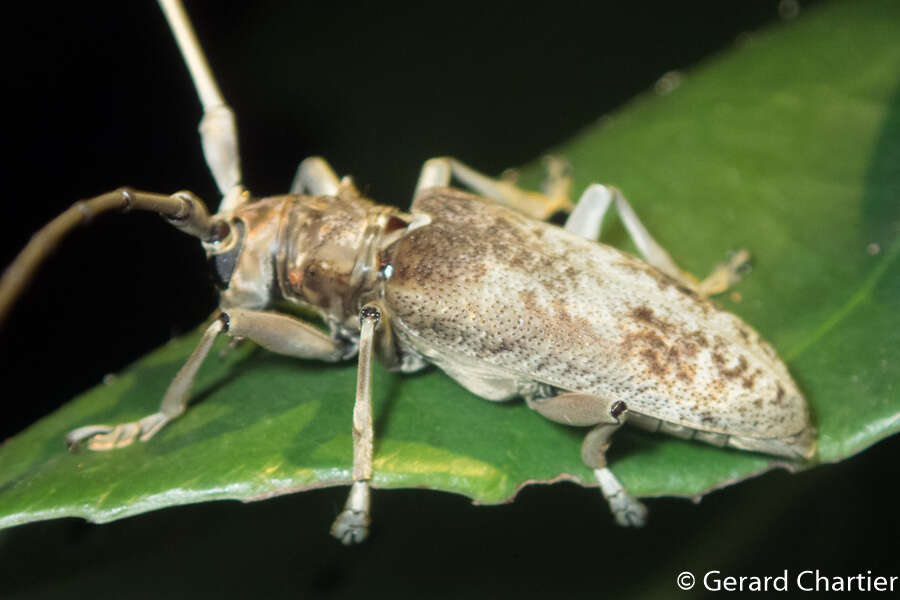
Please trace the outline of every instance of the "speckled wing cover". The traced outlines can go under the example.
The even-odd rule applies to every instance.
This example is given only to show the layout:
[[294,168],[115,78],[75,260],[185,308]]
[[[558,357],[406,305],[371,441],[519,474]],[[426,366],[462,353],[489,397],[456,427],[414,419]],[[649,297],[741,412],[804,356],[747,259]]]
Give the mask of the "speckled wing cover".
[[[808,429],[808,405],[772,347],[744,322],[696,295],[647,264],[612,247],[590,241],[475,196],[444,187],[422,194],[413,205],[413,213],[427,213],[433,222],[410,233],[386,249],[383,261],[393,266],[393,276],[385,283],[384,294],[398,338],[480,395],[489,397],[492,386],[464,380],[467,367],[479,371],[468,379],[491,378],[508,382],[507,392],[533,380],[559,388],[623,400],[631,411],[698,430],[765,439],[792,437]],[[492,400],[512,396],[498,392]]]

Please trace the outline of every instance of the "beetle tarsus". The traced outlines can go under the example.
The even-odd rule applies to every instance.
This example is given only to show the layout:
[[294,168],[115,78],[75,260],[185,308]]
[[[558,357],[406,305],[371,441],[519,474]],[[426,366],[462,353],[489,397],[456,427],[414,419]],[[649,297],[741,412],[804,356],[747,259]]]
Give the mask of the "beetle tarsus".
[[331,535],[339,540],[345,545],[349,545],[362,542],[367,538],[370,521],[369,507],[370,501],[369,487],[366,481],[355,481],[352,486],[344,510],[339,514],[331,528]]
[[620,526],[627,527],[642,527],[646,524],[647,510],[644,504],[638,501],[623,491],[615,496],[607,499],[616,521]]
[[94,436],[100,434],[107,434],[113,430],[113,427],[105,425],[91,425],[75,429],[68,433],[65,438],[66,445],[68,450],[73,453],[79,450],[81,442]]
[[642,503],[627,493],[623,486],[608,468],[604,467],[593,470],[603,493],[617,522],[620,526],[631,527],[642,527],[646,523],[647,509]]
[[134,422],[118,424],[114,426],[102,425],[92,425],[79,428],[69,432],[66,437],[66,443],[70,452],[76,452],[84,441],[88,448],[95,451],[104,451],[128,446],[138,439],[143,442],[147,441],[171,419],[164,414],[157,412]]
[[367,513],[361,511],[349,510],[344,510],[338,517],[332,527],[331,534],[345,545],[351,545],[356,543],[360,543],[366,539],[368,533],[369,517]]

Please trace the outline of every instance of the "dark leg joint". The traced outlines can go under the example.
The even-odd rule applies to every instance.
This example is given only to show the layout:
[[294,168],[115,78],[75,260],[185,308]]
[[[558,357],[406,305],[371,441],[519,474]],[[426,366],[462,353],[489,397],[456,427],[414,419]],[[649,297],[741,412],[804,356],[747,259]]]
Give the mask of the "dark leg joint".
[[367,320],[372,320],[377,325],[381,318],[381,314],[377,307],[370,305],[366,305],[361,309],[360,314],[360,320],[361,324]]
[[627,405],[622,401],[617,401],[610,407],[610,414],[614,419],[618,420],[618,417],[627,411]]
[[226,312],[221,312],[218,319],[222,324],[222,328],[221,333],[226,333],[229,331],[231,322],[230,316]]

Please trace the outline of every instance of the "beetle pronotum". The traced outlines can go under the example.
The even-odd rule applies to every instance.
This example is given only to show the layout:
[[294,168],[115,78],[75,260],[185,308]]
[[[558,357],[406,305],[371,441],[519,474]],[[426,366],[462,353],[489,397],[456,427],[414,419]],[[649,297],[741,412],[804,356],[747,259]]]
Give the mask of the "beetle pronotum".
[[[428,162],[423,170],[416,196],[421,205],[410,216],[395,210],[377,211],[361,218],[366,222],[377,223],[371,257],[350,259],[349,265],[361,265],[359,270],[351,269],[344,273],[359,289],[374,290],[375,280],[391,283],[372,298],[376,303],[362,301],[362,295],[351,293],[353,309],[343,306],[334,309],[334,302],[324,302],[323,298],[343,296],[344,292],[337,293],[332,284],[311,284],[325,269],[310,269],[310,261],[321,261],[321,257],[303,258],[293,270],[291,258],[308,249],[289,250],[279,273],[264,273],[248,271],[229,271],[233,266],[219,266],[224,278],[229,285],[221,319],[212,324],[198,354],[198,360],[191,361],[189,371],[197,366],[208,343],[215,335],[226,330],[249,337],[278,350],[301,356],[333,359],[353,355],[359,332],[347,319],[349,313],[355,314],[362,303],[361,347],[365,348],[376,340],[373,332],[383,318],[397,315],[400,304],[412,301],[398,299],[410,291],[409,285],[416,287],[432,283],[433,269],[424,269],[421,263],[411,262],[397,249],[406,244],[417,250],[435,247],[424,232],[432,231],[441,223],[452,223],[451,213],[442,213],[441,205],[452,204],[458,209],[465,206],[469,214],[483,218],[478,222],[455,221],[461,232],[490,223],[501,229],[491,232],[515,239],[518,234],[527,234],[546,243],[543,249],[549,252],[556,247],[564,255],[571,255],[574,248],[586,254],[591,251],[578,236],[588,238],[595,237],[604,211],[612,202],[622,214],[630,232],[649,261],[666,274],[642,266],[616,253],[596,260],[613,266],[611,273],[620,273],[626,286],[625,295],[618,298],[628,300],[632,287],[648,293],[651,288],[639,287],[650,282],[661,290],[659,298],[643,305],[643,299],[630,302],[625,312],[633,322],[634,329],[623,329],[615,342],[629,364],[651,376],[670,377],[693,382],[699,368],[703,385],[714,385],[718,380],[704,372],[717,373],[723,378],[720,386],[727,386],[727,378],[740,380],[739,385],[751,390],[767,381],[766,391],[776,405],[786,397],[790,403],[790,416],[794,422],[788,436],[780,429],[772,429],[773,434],[768,437],[738,429],[730,429],[724,424],[713,425],[696,436],[717,443],[804,457],[812,452],[809,428],[806,424],[805,405],[780,363],[754,332],[736,320],[717,312],[705,322],[702,315],[685,320],[675,317],[679,310],[697,306],[697,316],[708,310],[708,304],[695,298],[720,288],[716,285],[699,285],[684,275],[642,227],[622,196],[615,191],[601,186],[589,189],[575,214],[566,225],[571,235],[557,236],[553,229],[543,228],[522,220],[505,209],[487,209],[475,204],[472,198],[448,192],[428,194],[432,188],[443,188],[449,181],[451,174],[482,193],[534,217],[544,218],[555,209],[565,207],[566,179],[558,174],[551,179],[550,192],[544,196],[524,193],[503,183],[485,179],[453,160],[440,159]],[[618,424],[627,407],[618,396],[598,396],[598,388],[589,394],[587,388],[566,387],[565,382],[550,375],[541,380],[527,381],[515,374],[502,373],[498,376],[474,375],[480,368],[470,362],[521,350],[538,350],[536,346],[509,348],[502,335],[497,348],[475,350],[464,360],[454,353],[458,350],[446,337],[421,335],[422,322],[417,325],[408,315],[398,343],[397,366],[412,370],[425,362],[437,363],[476,393],[494,399],[502,399],[512,395],[525,395],[533,407],[549,418],[586,425],[602,423],[610,419],[610,427],[599,427],[595,437],[589,436],[585,452],[587,462],[598,471],[598,478],[607,496],[611,498],[620,521],[636,524],[643,520],[640,507],[626,496],[606,468],[603,455],[609,434]],[[234,250],[242,253],[236,260],[245,260],[244,242],[256,235],[256,227],[264,228],[272,219],[262,218],[255,220],[245,215],[237,221],[226,218],[216,220],[203,217],[196,201],[187,202],[185,196],[170,197],[152,194],[118,192],[104,197],[95,203],[111,202],[136,206],[144,205],[170,215],[207,243],[213,255],[227,255]],[[264,286],[268,295],[268,285],[277,283],[286,297],[295,292],[305,302],[330,307],[325,319],[332,321],[332,346],[323,338],[301,327],[293,338],[309,336],[298,350],[279,333],[285,326],[285,320],[277,319],[277,325],[268,324],[272,317],[248,313],[244,307],[248,306],[253,310],[263,306],[262,292],[253,286]],[[81,428],[72,435],[73,444],[86,439],[99,450],[134,440],[137,436],[148,437],[183,408],[184,394],[192,376],[187,372],[174,383],[172,397],[178,397],[173,412],[165,408],[161,414],[136,426],[132,424],[124,428]],[[371,440],[364,440],[358,445],[357,462],[360,467],[347,510],[355,514],[350,523],[339,524],[336,534],[347,542],[365,537],[367,516],[367,480],[371,473],[365,447]],[[227,149],[235,143],[226,132],[217,139],[216,135],[208,136],[206,142],[208,156],[219,153],[221,159],[211,158],[220,187],[229,198],[223,216],[241,204],[241,191],[237,187],[240,177],[234,173],[236,155]],[[313,195],[335,196],[341,202],[354,203],[357,193],[349,183],[338,181],[323,162],[314,160],[304,163],[298,178],[297,190],[304,189]],[[575,321],[585,326],[611,317],[604,314],[591,320],[580,314],[575,304],[565,304],[558,311],[557,324]],[[193,70],[209,112],[214,112],[223,104],[208,87],[212,80],[202,74],[202,69],[195,66]],[[674,433],[696,435],[697,427],[684,428],[687,418],[681,418],[681,428],[670,426],[655,419],[651,414],[643,414],[645,425],[669,430]],[[535,290],[522,286],[506,290],[520,293],[522,306],[547,305],[546,298],[538,297]],[[506,266],[514,270],[539,266],[532,257],[519,257],[519,263],[510,262],[499,265],[501,272]],[[719,334],[744,339],[743,345],[738,341],[738,349],[748,349],[749,359],[739,352],[728,354],[735,348],[726,340],[721,342],[715,338]],[[684,410],[699,418],[724,421],[726,415],[715,413],[709,418],[694,402],[694,409],[678,409],[683,416]],[[665,358],[671,358],[673,349],[682,353],[679,360],[667,365],[655,351],[662,347],[666,347]],[[363,414],[357,427],[363,439],[371,435],[371,426],[364,423],[368,417]],[[550,277],[543,286],[548,290],[557,285],[555,292],[562,303],[568,302],[566,294],[560,294],[559,282],[554,283]],[[21,277],[14,272],[5,290],[16,293]],[[239,290],[232,281],[232,272],[244,272],[243,288]],[[591,266],[585,262],[560,263],[564,269]],[[564,371],[563,367],[548,366],[538,362],[534,367],[538,373],[549,368]],[[314,202],[304,204],[303,211],[320,211],[319,205]],[[385,300],[385,294],[394,298],[388,301],[388,315],[376,300]],[[716,324],[708,338],[704,338],[703,324]],[[357,400],[365,398],[366,381],[363,376]],[[219,120],[218,130],[227,130],[228,117]],[[641,412],[632,408],[632,419],[641,423]],[[452,274],[443,281],[461,281],[462,274]],[[703,362],[692,364],[686,357],[703,356]],[[541,277],[557,267],[544,265],[545,271],[534,273]],[[360,372],[364,375],[367,370],[363,361],[370,353],[363,352]],[[575,286],[570,291],[583,285],[573,276],[567,281]],[[34,248],[41,250],[49,248],[53,243],[38,243]],[[663,411],[669,421],[676,420],[673,413]],[[632,389],[622,396],[631,399],[636,391]],[[571,367],[574,363],[560,359],[560,364]],[[719,275],[728,275],[731,269],[719,270]],[[302,224],[289,230],[299,234]],[[272,201],[273,210],[283,205]],[[71,214],[76,215],[85,211],[80,208]],[[260,298],[247,300],[247,294]],[[688,388],[691,394],[701,388]],[[293,286],[292,291],[286,291],[285,286]],[[766,426],[775,427],[771,419]],[[468,347],[465,341],[461,347]]]

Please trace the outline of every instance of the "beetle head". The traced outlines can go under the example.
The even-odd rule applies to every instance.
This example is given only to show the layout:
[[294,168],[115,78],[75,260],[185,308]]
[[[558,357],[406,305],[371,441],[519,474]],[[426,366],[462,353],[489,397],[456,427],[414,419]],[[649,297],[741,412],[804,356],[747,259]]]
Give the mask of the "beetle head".
[[244,205],[233,212],[227,220],[228,232],[218,241],[203,244],[212,265],[217,282],[222,289],[221,304],[225,307],[264,308],[269,302],[272,295],[274,272],[273,253],[278,246],[280,226],[286,196],[264,199]]

